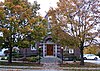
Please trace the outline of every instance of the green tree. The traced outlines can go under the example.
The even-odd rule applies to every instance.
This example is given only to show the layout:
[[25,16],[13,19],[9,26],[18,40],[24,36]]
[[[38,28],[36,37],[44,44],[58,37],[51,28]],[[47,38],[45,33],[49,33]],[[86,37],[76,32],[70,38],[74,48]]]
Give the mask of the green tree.
[[[51,24],[53,28],[54,26],[55,30],[57,30],[56,28],[58,27],[62,29],[65,33],[66,34],[67,34],[74,38],[75,41],[74,41],[77,47],[79,47],[81,55],[81,63],[79,64],[84,65],[83,52],[84,47],[91,44],[94,44],[95,40],[95,37],[97,37],[98,33],[99,35],[98,30],[94,31],[93,30],[96,26],[100,24],[99,17],[99,12],[98,7],[99,9],[99,3],[100,1],[98,0],[91,0],[93,1],[89,0],[87,1],[85,0],[59,0],[58,4],[57,2],[58,7],[55,9],[51,8],[49,11],[49,15],[51,18],[52,24]],[[56,38],[58,37],[59,39],[61,38],[65,38],[63,36],[63,34],[59,36],[58,35],[60,34],[55,32]],[[66,40],[68,40],[71,38],[66,37]],[[61,41],[62,40],[57,40],[62,42],[63,42],[64,39]],[[73,40],[71,40],[69,41],[73,43]],[[70,44],[68,43],[70,42],[66,43],[66,44]]]
[[[33,44],[30,42],[34,42],[37,41],[37,39],[39,40],[38,41],[42,39],[39,39],[43,37],[44,34],[45,36],[45,30],[44,30],[46,26],[45,25],[46,21],[41,16],[37,15],[37,11],[40,9],[39,6],[36,1],[32,4],[30,3],[26,0],[5,0],[4,4],[2,1],[0,4],[0,32],[4,33],[3,34],[3,38],[2,36],[4,43],[3,41],[4,45],[6,41],[9,44],[7,44],[10,52],[9,55],[9,57],[8,62],[11,63],[12,61],[12,48],[15,46],[20,46],[20,44],[26,44],[22,46],[25,47],[23,46],[27,47],[29,44]],[[28,39],[28,36],[32,38],[31,41]],[[38,30],[38,31],[36,30],[37,28]],[[37,38],[35,37],[39,37]],[[20,42],[22,43],[19,43]]]

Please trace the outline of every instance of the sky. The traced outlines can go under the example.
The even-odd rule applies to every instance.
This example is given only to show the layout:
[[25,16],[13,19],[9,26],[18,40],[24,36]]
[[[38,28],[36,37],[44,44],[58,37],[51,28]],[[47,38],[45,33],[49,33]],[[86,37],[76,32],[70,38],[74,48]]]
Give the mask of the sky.
[[[39,2],[37,3],[40,4],[40,8],[41,8],[39,11],[42,16],[44,17],[46,15],[46,11],[47,13],[50,7],[55,7],[53,8],[57,7],[56,3],[60,0],[27,0],[32,3],[35,1]],[[0,1],[4,1],[5,0],[0,0]],[[0,35],[1,35],[1,34],[0,33]],[[100,42],[100,39],[99,40]]]
[[36,1],[40,4],[40,8],[41,8],[39,11],[42,16],[45,16],[46,12],[48,11],[50,7],[57,7],[56,3],[60,0],[27,0],[32,3],[35,1]]
[[[41,8],[39,11],[42,16],[45,16],[46,15],[46,11],[47,13],[50,7],[55,7],[53,8],[57,7],[56,3],[60,0],[27,0],[32,3],[35,1],[39,2],[37,3],[40,4],[40,8]],[[0,0],[0,1],[4,1],[5,0]]]

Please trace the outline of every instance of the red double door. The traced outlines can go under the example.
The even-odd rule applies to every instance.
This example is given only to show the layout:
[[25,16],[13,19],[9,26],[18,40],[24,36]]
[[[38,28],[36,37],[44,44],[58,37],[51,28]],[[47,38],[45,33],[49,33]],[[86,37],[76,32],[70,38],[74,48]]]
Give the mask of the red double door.
[[52,56],[53,54],[53,45],[51,44],[47,44],[47,54],[48,56]]

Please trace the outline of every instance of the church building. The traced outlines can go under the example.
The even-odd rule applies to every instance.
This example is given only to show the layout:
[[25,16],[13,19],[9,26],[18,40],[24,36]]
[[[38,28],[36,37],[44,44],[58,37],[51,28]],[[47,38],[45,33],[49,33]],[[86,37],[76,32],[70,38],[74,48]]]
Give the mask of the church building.
[[[51,29],[50,20],[49,21],[47,16],[46,18],[48,21],[48,26],[47,30],[50,32],[47,33],[47,37],[46,35],[45,38],[41,41],[43,42],[37,42],[34,47],[26,48],[27,50],[27,54],[26,52],[26,51],[21,50],[21,54],[24,54],[22,55],[26,54],[28,56],[30,56],[34,54],[38,54],[39,50],[38,52],[38,49],[41,48],[41,51],[40,52],[42,57],[50,56],[61,57],[62,55],[61,46],[58,44],[52,41],[52,38],[50,30]],[[80,57],[80,52],[78,48],[72,49],[73,48],[69,48],[65,47],[67,48],[63,49],[64,52],[70,55],[72,55]]]

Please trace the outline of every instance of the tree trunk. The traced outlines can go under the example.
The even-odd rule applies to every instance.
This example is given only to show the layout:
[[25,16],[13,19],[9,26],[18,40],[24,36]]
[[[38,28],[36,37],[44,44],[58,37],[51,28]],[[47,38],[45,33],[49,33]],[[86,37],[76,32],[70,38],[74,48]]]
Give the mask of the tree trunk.
[[83,50],[82,49],[80,50],[81,56],[81,60],[80,65],[84,65],[84,61],[83,54]]
[[84,65],[84,60],[83,55],[84,43],[85,42],[81,42],[80,51],[81,56],[81,60],[80,65]]
[[9,47],[9,55],[8,62],[11,63],[12,63],[12,47]]

